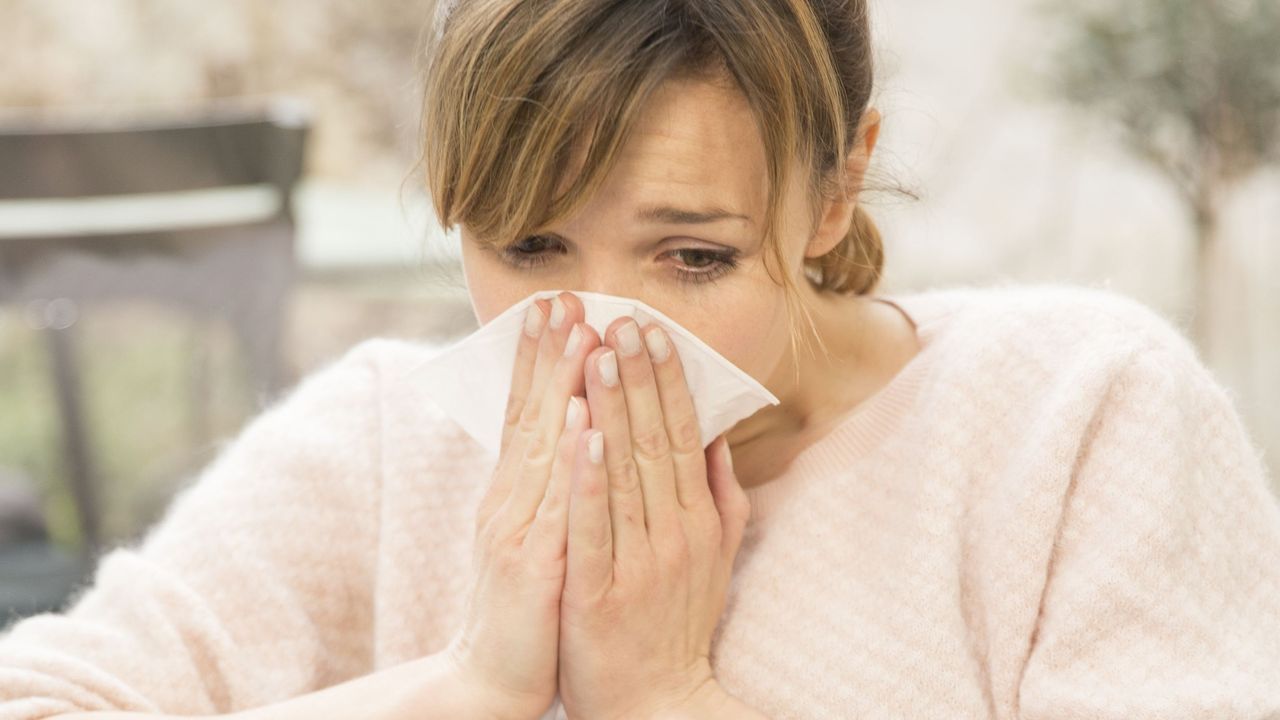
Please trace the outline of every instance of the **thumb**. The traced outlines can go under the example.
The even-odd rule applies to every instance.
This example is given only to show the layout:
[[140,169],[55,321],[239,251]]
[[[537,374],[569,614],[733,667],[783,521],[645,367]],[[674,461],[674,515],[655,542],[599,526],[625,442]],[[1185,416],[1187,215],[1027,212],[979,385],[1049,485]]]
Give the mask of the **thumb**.
[[749,501],[738,480],[733,468],[731,452],[726,437],[723,433],[707,447],[706,456],[709,485],[720,517],[722,530],[722,554],[726,561],[731,561],[737,551],[750,510]]

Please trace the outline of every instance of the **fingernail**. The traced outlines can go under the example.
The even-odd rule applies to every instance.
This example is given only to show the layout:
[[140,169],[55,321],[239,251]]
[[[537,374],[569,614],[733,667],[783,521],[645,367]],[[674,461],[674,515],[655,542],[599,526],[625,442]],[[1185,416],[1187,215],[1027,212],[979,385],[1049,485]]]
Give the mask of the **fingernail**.
[[563,322],[565,317],[565,308],[563,303],[558,296],[552,300],[552,308],[550,318],[550,326],[553,330],[559,328]]
[[600,355],[597,362],[600,375],[602,380],[607,387],[616,387],[618,383],[618,371],[615,354],[611,351]]
[[601,464],[603,456],[603,432],[597,431],[588,438],[588,448],[590,460],[594,464]]
[[545,319],[545,317],[539,306],[536,304],[531,305],[527,312],[524,328],[525,333],[529,336],[535,338],[539,337],[541,333]]
[[568,427],[574,425],[578,417],[580,410],[578,403],[578,399],[576,396],[570,398],[566,413],[565,425]]
[[576,353],[582,341],[582,333],[580,325],[576,323],[567,341],[564,351],[564,357],[570,357]]
[[652,360],[656,362],[663,362],[669,355],[670,347],[664,334],[659,328],[655,327],[645,333],[645,339],[649,354]]
[[619,349],[624,356],[633,356],[640,352],[640,340],[636,324],[632,321],[627,321],[616,333],[619,345]]

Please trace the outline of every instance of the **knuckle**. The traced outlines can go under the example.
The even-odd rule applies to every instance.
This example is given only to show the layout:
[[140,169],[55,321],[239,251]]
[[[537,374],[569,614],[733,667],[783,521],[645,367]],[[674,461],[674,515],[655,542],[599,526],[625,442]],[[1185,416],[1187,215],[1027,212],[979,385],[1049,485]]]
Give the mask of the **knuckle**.
[[473,525],[474,532],[472,536],[478,539],[482,538],[484,532],[489,525],[496,509],[496,504],[492,499],[486,498],[479,507]]
[[556,514],[567,508],[567,498],[563,492],[558,488],[556,483],[552,483],[548,488],[540,504],[536,515],[543,518],[556,516]]
[[522,468],[526,471],[540,469],[546,466],[551,459],[553,450],[551,442],[543,432],[534,430],[529,438],[522,464]]
[[527,402],[517,422],[518,431],[526,435],[532,435],[536,434],[539,424],[540,406],[535,402]]
[[599,594],[584,601],[587,606],[598,619],[599,627],[603,628],[618,627],[625,616],[622,604],[603,594]]
[[492,571],[500,578],[512,579],[519,577],[523,570],[523,564],[519,554],[506,548],[496,548],[491,556]]
[[718,549],[722,547],[726,538],[730,534],[721,522],[717,521],[713,526],[713,530],[707,541],[708,543],[707,547],[713,549]]
[[665,564],[669,567],[684,567],[689,565],[691,558],[691,551],[690,544],[684,533],[678,528],[673,532],[663,532],[661,541],[657,543],[657,551]]
[[613,562],[610,550],[612,539],[609,525],[602,525],[593,530],[585,532],[581,537],[585,540],[587,556],[600,563],[601,568]]
[[670,442],[665,428],[657,427],[638,432],[633,439],[633,448],[638,456],[646,460],[659,460],[670,457]]
[[608,473],[611,489],[621,492],[629,492],[640,491],[640,481],[638,469],[634,459],[631,455],[625,454],[613,462],[608,468]]
[[507,496],[501,489],[497,482],[492,482],[478,506],[474,525],[476,532],[475,537],[481,540],[483,532],[492,530],[498,519],[502,507]]
[[537,541],[551,537],[555,524],[557,510],[544,503],[540,503],[529,525],[526,537],[526,542],[531,540]]
[[682,451],[687,451],[699,448],[701,437],[700,426],[695,417],[687,416],[675,422],[671,428],[671,441],[674,446]]
[[477,545],[487,556],[498,543],[498,533],[492,518],[478,523],[477,530]]
[[704,555],[707,549],[714,546],[712,542],[717,529],[713,526],[709,526],[707,522],[701,518],[688,516],[682,524],[684,532],[684,541],[689,551]]
[[521,419],[526,403],[524,397],[513,391],[508,396],[504,422],[508,426],[515,426]]
[[695,515],[693,522],[693,532],[697,538],[700,545],[714,547],[720,543],[722,535],[722,528],[720,517],[713,511],[709,513]]
[[520,418],[516,419],[515,430],[513,437],[528,437],[538,431],[538,415],[531,414],[527,406],[524,412],[520,414]]

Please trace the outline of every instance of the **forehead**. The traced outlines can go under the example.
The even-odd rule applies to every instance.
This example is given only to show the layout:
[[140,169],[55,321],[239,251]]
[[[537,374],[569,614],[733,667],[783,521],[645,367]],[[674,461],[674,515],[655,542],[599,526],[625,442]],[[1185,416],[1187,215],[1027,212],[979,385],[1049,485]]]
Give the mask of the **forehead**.
[[720,82],[689,79],[671,79],[662,84],[647,101],[602,188],[591,204],[602,202],[623,204],[628,208],[658,204],[713,205],[757,218],[766,200],[766,173],[765,148],[750,107],[739,91]]

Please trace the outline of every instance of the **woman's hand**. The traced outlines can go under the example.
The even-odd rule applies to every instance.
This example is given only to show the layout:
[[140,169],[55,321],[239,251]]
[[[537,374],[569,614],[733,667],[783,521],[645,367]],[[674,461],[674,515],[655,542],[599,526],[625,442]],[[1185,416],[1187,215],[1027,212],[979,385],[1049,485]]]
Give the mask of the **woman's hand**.
[[[586,402],[581,396],[584,357],[599,345],[598,335],[587,325],[578,323],[584,317],[581,302],[564,292],[552,302],[540,301],[531,310],[517,353],[498,464],[477,512],[472,585],[463,629],[452,640],[446,653],[479,696],[492,701],[485,716],[531,718],[542,715],[553,701],[557,687],[557,654],[560,601],[565,578],[568,499],[574,442],[590,425]],[[566,418],[571,402],[577,416]]]
[[567,575],[561,603],[559,692],[570,717],[596,718],[651,717],[695,706],[720,693],[709,662],[710,639],[723,611],[729,578],[749,511],[748,501],[734,475],[723,435],[703,451],[698,422],[677,353],[660,327],[648,325],[643,340],[633,319],[614,321],[606,334],[608,344],[588,354],[584,380],[594,428],[578,437],[570,505]]

